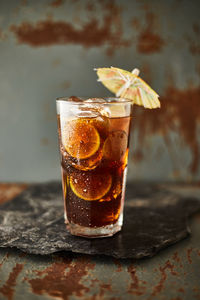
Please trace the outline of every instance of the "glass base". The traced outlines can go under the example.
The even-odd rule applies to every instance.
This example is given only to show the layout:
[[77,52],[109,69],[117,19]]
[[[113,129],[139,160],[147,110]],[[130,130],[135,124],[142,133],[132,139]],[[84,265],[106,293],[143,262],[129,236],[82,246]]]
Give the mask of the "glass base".
[[122,226],[122,214],[115,224],[112,224],[100,227],[87,227],[81,226],[77,224],[71,223],[67,223],[69,222],[65,221],[68,230],[72,235],[85,237],[90,238],[97,238],[110,237],[121,230]]

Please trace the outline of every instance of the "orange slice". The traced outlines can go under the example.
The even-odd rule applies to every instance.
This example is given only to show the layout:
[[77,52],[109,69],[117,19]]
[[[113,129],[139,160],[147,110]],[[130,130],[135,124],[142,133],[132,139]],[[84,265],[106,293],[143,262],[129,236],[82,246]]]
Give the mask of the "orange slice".
[[110,133],[104,144],[103,149],[103,153],[104,157],[108,159],[115,160],[119,161],[125,155],[128,143],[128,138],[127,134],[123,131],[122,130],[118,130]]
[[112,183],[112,176],[109,174],[105,174],[105,172],[102,173],[102,174],[94,172],[82,172],[80,173],[74,173],[74,174],[70,176],[70,186],[73,192],[80,198],[88,201],[92,201],[100,199],[104,197],[109,191],[111,187]]
[[[72,166],[78,170],[81,170],[86,171],[95,169],[101,162],[103,156],[103,152],[102,150],[103,146],[101,145],[97,151],[96,150],[95,154],[90,157],[86,159],[79,160],[75,159],[75,163],[73,160],[71,163]],[[68,159],[69,164],[70,163],[70,159]],[[74,159],[75,158],[71,159],[74,160]]]
[[83,119],[78,119],[67,122],[63,130],[62,142],[66,150],[71,156],[76,158],[79,159],[85,159],[91,157],[98,149],[100,145],[100,137],[98,132],[95,127],[88,123],[88,121]]

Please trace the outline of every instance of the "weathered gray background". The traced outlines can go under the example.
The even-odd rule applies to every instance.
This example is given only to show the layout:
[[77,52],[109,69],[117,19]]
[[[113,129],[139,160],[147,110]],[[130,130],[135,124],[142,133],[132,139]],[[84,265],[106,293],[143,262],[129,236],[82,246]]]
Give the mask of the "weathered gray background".
[[135,67],[140,68],[142,77],[161,95],[162,109],[150,112],[143,109],[135,109],[133,122],[128,180],[138,179],[153,180],[176,180],[191,181],[200,179],[199,156],[200,80],[200,2],[183,0],[171,1],[160,0],[148,1],[104,1],[66,0],[6,1],[0,0],[0,181],[43,181],[60,178],[60,174],[56,127],[55,98],[64,95],[93,95],[104,96],[109,94],[101,84],[97,82],[93,67],[114,66],[130,70]]

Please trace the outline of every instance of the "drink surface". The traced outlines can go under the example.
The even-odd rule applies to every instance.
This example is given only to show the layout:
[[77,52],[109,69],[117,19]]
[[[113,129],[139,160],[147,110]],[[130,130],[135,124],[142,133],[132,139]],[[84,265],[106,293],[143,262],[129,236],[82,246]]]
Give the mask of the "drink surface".
[[116,223],[120,216],[123,210],[126,171],[127,171],[128,150],[130,119],[132,119],[128,116],[119,117],[112,117],[98,112],[89,114],[85,111],[74,116],[58,114],[58,127],[60,148],[62,175],[62,179],[64,198],[66,222],[80,225],[86,227],[100,227]]

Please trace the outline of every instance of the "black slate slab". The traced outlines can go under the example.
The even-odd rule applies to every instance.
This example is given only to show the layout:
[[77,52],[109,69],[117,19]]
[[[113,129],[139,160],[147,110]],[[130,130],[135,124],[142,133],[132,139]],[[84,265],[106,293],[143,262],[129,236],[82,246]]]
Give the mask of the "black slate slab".
[[25,252],[44,255],[59,251],[71,251],[79,253],[92,254],[104,254],[119,258],[140,258],[155,255],[159,250],[184,238],[190,233],[188,226],[188,217],[200,209],[200,200],[193,198],[182,198],[156,185],[140,184],[135,184],[127,188],[127,192],[125,209],[123,230],[112,238],[92,239],[87,239],[70,235],[66,229],[63,216],[63,205],[61,187],[60,183],[54,182],[49,183],[33,185],[12,201],[0,206],[0,247],[15,247]]

